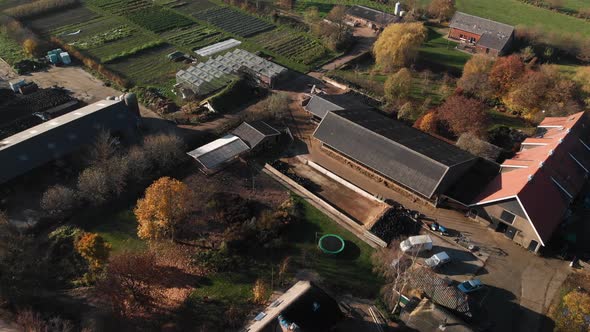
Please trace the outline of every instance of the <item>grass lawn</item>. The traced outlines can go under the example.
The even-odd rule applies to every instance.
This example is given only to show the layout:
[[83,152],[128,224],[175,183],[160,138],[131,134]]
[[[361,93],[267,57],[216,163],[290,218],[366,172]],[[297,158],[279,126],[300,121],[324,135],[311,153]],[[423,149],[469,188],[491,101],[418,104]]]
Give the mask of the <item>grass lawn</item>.
[[442,69],[449,69],[456,72],[461,72],[464,65],[469,59],[470,55],[459,51],[455,49],[457,43],[448,40],[443,37],[445,36],[431,27],[428,27],[428,34],[426,42],[420,47],[417,62],[418,65],[425,65],[435,70]]
[[11,65],[25,58],[28,58],[24,53],[21,46],[13,40],[5,36],[4,34],[0,33],[0,58],[1,58]]
[[146,247],[146,243],[137,237],[137,222],[133,213],[131,210],[124,210],[124,211],[111,215],[98,217],[91,221],[87,222],[84,230],[98,233],[111,244],[113,253],[120,252],[124,250],[131,250],[129,251],[141,250]]
[[[487,18],[511,25],[542,26],[546,31],[551,31],[566,34],[581,34],[590,38],[590,25],[587,21],[545,9],[526,4],[517,0],[457,0],[456,5],[459,10],[474,15]],[[586,7],[590,7],[586,0],[567,0],[566,6],[574,6],[578,3],[587,3]]]

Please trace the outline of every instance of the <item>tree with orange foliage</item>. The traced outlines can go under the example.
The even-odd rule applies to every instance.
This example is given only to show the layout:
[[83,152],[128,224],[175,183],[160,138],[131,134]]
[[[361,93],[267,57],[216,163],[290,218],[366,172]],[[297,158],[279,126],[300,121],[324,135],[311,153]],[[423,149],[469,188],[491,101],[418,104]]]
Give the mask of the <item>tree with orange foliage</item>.
[[431,112],[426,114],[420,119],[418,125],[417,123],[417,128],[427,133],[435,134],[437,133],[438,123],[436,112]]
[[75,245],[76,251],[88,262],[92,270],[97,271],[101,269],[108,260],[111,248],[111,245],[104,240],[98,233],[84,233],[76,240]]
[[476,135],[479,137],[484,136],[485,133],[488,116],[485,110],[485,105],[481,102],[475,99],[468,98],[460,95],[453,95],[446,100],[438,109],[438,113],[439,119],[445,122],[449,129],[455,136],[459,136],[465,133],[471,133]]
[[498,58],[492,67],[489,74],[489,79],[490,83],[495,90],[497,95],[499,96],[503,95],[511,89],[519,78],[525,73],[525,67],[524,63],[520,57],[516,55],[509,55],[511,56]]
[[156,239],[169,238],[174,239],[178,225],[190,214],[190,206],[193,194],[189,187],[180,181],[167,177],[163,177],[156,181],[146,189],[144,198],[138,200],[136,207],[134,211],[139,224],[138,229],[138,236],[143,239]]

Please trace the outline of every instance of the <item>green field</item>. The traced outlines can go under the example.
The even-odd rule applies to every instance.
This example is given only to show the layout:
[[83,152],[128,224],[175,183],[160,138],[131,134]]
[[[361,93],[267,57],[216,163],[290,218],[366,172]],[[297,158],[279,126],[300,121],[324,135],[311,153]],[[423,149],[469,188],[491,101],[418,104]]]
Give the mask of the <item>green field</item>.
[[137,54],[114,61],[108,64],[107,68],[119,73],[128,78],[135,84],[141,86],[154,86],[163,88],[167,90],[171,89],[175,82],[175,75],[177,71],[189,66],[181,62],[172,62],[166,56],[176,50],[172,45],[165,44],[149,50],[143,51]]
[[[590,38],[590,23],[584,20],[573,17],[530,5],[525,4],[517,0],[495,0],[491,1],[485,0],[456,0],[458,10],[471,14],[514,25],[539,26],[548,31],[566,34],[580,34]],[[575,5],[575,1],[571,0],[567,2]],[[589,3],[587,7],[590,7]]]
[[171,30],[161,34],[160,36],[164,38],[176,46],[189,51],[218,42],[228,37],[224,33],[209,27],[198,25],[185,28]]
[[[296,197],[296,201],[301,204],[304,219],[291,226],[287,233],[289,242],[293,248],[287,250],[292,258],[292,270],[304,269],[318,274],[321,280],[321,284],[327,286],[331,292],[338,294],[350,294],[370,299],[376,298],[384,281],[372,272],[371,256],[374,250],[355,236],[342,228],[325,215],[301,198]],[[222,322],[225,310],[233,304],[241,307],[248,306],[252,298],[252,290],[256,279],[263,278],[269,287],[272,274],[272,265],[261,261],[256,261],[247,263],[248,267],[236,273],[228,272],[216,274],[210,277],[191,294],[187,306],[193,315],[210,320],[218,324]],[[317,247],[317,236],[328,233],[338,234],[344,239],[347,247],[341,254],[334,256],[324,255]],[[285,253],[275,251],[277,258],[281,258]],[[207,296],[207,302],[202,301]],[[277,271],[276,265],[273,272]]]
[[4,34],[0,33],[0,58],[4,59],[8,64],[12,65],[26,57],[20,45],[11,39],[5,36]]

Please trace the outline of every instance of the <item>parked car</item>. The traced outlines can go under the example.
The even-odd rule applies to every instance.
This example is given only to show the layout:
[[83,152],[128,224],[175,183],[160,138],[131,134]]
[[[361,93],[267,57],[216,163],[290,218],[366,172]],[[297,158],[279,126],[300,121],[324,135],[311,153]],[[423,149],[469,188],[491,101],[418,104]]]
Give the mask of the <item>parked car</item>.
[[441,225],[436,222],[434,222],[430,224],[430,229],[435,232],[439,232],[441,235],[445,235],[446,236],[450,235],[448,231],[445,227]]
[[460,291],[464,293],[469,293],[477,291],[484,287],[483,283],[478,279],[470,279],[472,280],[465,281],[461,283],[457,286]]
[[433,245],[430,236],[426,235],[421,235],[417,236],[412,236],[405,240],[400,243],[400,249],[405,253],[415,254],[419,253],[423,251],[427,251],[431,250]]
[[429,258],[425,260],[425,264],[429,267],[434,269],[439,267],[451,261],[450,257],[445,251],[438,253]]

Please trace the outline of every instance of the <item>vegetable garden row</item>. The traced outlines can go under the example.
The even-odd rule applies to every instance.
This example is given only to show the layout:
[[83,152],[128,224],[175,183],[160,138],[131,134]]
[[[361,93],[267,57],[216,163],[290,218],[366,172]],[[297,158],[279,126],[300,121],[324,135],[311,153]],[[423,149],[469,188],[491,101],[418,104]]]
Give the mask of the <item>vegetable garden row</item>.
[[320,42],[303,35],[298,35],[288,32],[281,35],[275,36],[260,41],[260,44],[265,48],[277,54],[285,57],[291,60],[308,65],[325,56],[328,51]]
[[195,26],[187,28],[174,30],[161,35],[173,44],[182,47],[193,50],[196,48],[212,44],[221,40],[225,35],[219,31],[203,26]]
[[196,13],[193,16],[200,20],[205,21],[227,32],[243,37],[250,37],[262,32],[270,30],[275,28],[275,26],[267,22],[252,16],[244,14],[226,7],[218,7]]

